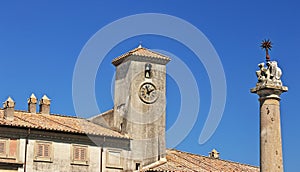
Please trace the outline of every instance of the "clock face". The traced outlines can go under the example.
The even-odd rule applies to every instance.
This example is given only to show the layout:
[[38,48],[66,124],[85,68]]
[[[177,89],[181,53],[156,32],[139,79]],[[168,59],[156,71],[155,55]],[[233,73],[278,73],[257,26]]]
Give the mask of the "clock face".
[[148,104],[153,103],[157,100],[158,97],[158,93],[156,87],[151,83],[144,83],[140,88],[139,92],[139,96],[140,98],[143,102]]

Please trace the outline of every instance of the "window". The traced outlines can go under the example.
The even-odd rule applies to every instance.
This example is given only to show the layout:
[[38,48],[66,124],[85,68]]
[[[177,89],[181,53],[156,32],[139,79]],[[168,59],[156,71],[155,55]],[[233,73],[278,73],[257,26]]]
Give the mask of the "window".
[[72,145],[72,163],[74,164],[78,164],[87,165],[88,163],[88,148],[87,146],[77,145]]
[[37,155],[38,157],[42,157],[45,158],[50,156],[50,152],[49,148],[50,150],[50,145],[48,144],[38,144],[38,148]]
[[38,161],[50,161],[51,163],[52,159],[52,143],[50,142],[45,142],[37,141],[35,145],[35,160]]
[[0,143],[0,155],[2,156],[6,156],[6,142],[8,141],[4,140],[1,140]]
[[7,158],[16,159],[17,151],[17,147],[18,143],[16,139],[8,139],[0,138],[0,158]]
[[106,159],[106,166],[110,168],[122,169],[123,167],[123,162],[121,154],[121,150],[107,150]]
[[86,148],[82,147],[75,147],[74,149],[74,153],[73,157],[74,155],[74,160],[77,161],[86,161],[86,156],[87,152]]
[[135,171],[136,170],[140,170],[140,163],[136,163]]

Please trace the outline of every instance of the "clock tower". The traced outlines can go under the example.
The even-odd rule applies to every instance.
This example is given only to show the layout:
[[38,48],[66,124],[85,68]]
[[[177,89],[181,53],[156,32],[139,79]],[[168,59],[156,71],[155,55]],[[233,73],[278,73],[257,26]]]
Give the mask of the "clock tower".
[[113,127],[116,130],[127,135],[132,139],[130,156],[135,164],[136,168],[140,166],[145,166],[164,159],[166,151],[165,133],[166,111],[166,65],[170,60],[170,58],[159,53],[146,49],[140,45],[140,46],[114,59],[112,63],[116,68],[116,72],[114,94],[114,102]]

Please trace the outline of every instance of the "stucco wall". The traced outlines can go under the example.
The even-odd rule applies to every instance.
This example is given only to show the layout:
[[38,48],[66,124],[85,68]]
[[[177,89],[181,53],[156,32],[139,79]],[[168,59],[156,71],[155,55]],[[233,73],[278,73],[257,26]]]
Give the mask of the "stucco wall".
[[38,172],[71,172],[69,171],[76,172],[91,172],[100,171],[100,148],[95,146],[88,146],[88,161],[89,161],[87,165],[82,165],[72,164],[72,159],[71,154],[72,144],[66,143],[52,142],[53,159],[52,160],[47,162],[47,161],[44,162],[40,161],[36,161],[34,155],[35,151],[34,148],[35,142],[38,140],[29,140],[28,148],[27,163],[27,171]]

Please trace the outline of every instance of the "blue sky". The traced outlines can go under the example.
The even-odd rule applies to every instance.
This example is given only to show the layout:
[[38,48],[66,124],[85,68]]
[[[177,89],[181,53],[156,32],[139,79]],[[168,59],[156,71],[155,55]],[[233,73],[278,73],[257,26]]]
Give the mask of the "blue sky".
[[[193,129],[181,144],[175,148],[185,151],[205,155],[215,147],[220,153],[222,159],[230,160],[259,166],[259,108],[257,95],[250,94],[249,89],[255,86],[257,65],[264,60],[264,52],[259,47],[260,42],[265,38],[269,38],[275,43],[271,52],[271,58],[278,61],[279,65],[283,71],[282,82],[290,88],[289,92],[282,95],[281,106],[281,111],[284,163],[285,171],[299,171],[298,157],[300,153],[299,126],[300,117],[298,113],[299,92],[296,86],[300,84],[298,73],[299,59],[297,51],[299,41],[300,20],[299,2],[293,1],[226,1],[155,1],[124,1],[36,1],[9,1],[0,3],[0,72],[2,77],[0,87],[0,100],[4,101],[10,95],[16,102],[16,108],[25,110],[27,97],[33,92],[40,98],[46,93],[52,100],[51,111],[60,114],[75,115],[72,98],[72,83],[73,73],[77,58],[87,41],[99,30],[111,22],[130,15],[145,13],[160,13],[175,16],[188,22],[203,32],[212,44],[218,53],[225,72],[227,87],[227,96],[224,114],[216,131],[206,144],[199,145],[198,140],[209,110],[211,98],[209,78],[205,68],[201,62],[193,60],[197,57],[185,46],[179,42],[165,37],[154,35],[144,35],[133,37],[122,42],[111,49],[100,65],[95,83],[97,102],[101,112],[113,107],[113,100],[111,96],[111,81],[114,74],[114,67],[110,63],[113,58],[134,48],[141,42],[147,48],[164,50],[176,55],[187,65],[197,79],[201,101],[199,114]],[[167,81],[167,127],[171,126],[175,121],[178,115],[181,102],[179,88],[175,80],[168,76]]]

